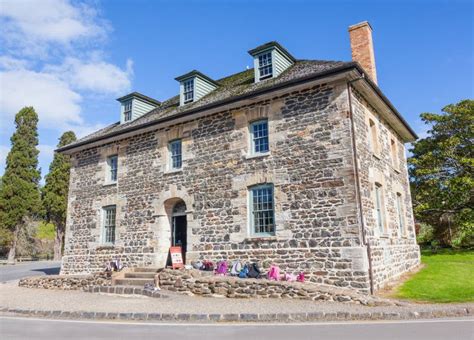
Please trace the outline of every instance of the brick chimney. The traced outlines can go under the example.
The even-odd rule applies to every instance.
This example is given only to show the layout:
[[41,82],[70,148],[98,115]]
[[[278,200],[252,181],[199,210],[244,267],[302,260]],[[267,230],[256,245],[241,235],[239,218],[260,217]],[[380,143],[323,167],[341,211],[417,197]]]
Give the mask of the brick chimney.
[[358,62],[363,68],[369,77],[377,84],[377,80],[376,69],[373,45],[372,36],[372,29],[370,24],[366,21],[350,26],[348,30],[349,30],[350,40],[352,55],[352,60]]

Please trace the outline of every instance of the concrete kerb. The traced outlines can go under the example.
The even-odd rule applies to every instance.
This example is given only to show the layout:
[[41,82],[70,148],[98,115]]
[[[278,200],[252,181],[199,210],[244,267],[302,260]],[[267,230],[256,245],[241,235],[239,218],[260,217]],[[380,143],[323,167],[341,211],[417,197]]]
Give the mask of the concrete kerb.
[[177,322],[205,322],[209,323],[216,322],[307,322],[330,321],[377,320],[407,320],[436,318],[459,317],[466,317],[473,316],[473,309],[469,307],[462,307],[444,310],[438,310],[434,312],[426,311],[407,311],[383,313],[384,312],[347,312],[327,313],[323,312],[297,313],[255,314],[251,313],[229,314],[208,314],[204,313],[200,314],[176,313],[127,313],[105,312],[78,311],[74,312],[53,310],[37,310],[0,307],[0,315],[5,316],[11,316],[36,317],[52,319],[106,320],[132,321]]

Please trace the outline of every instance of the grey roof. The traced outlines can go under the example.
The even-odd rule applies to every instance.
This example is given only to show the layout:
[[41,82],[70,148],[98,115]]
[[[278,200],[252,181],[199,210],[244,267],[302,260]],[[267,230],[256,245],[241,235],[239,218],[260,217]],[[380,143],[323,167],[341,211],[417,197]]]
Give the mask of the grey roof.
[[138,92],[133,92],[119,98],[117,98],[117,101],[121,102],[128,99],[135,97],[139,98],[153,105],[158,106],[162,103],[150,97],[144,95]]
[[272,47],[276,47],[278,49],[284,54],[293,62],[297,61],[296,60],[289,52],[288,50],[287,50],[276,41],[272,41],[267,43],[266,43],[259,46],[248,51],[249,54],[253,56]]
[[180,81],[181,81],[194,76],[198,76],[217,86],[219,86],[219,84],[214,80],[197,70],[193,70],[181,76],[175,78],[175,80]]
[[[297,60],[294,64],[277,77],[254,83],[254,69],[249,69],[215,81],[219,86],[213,91],[195,102],[179,107],[179,94],[162,102],[161,105],[140,117],[130,122],[121,124],[117,122],[63,147],[57,151],[65,151],[81,145],[85,145],[103,139],[146,127],[151,125],[170,120],[221,105],[272,90],[312,78],[325,76],[331,73],[346,71],[355,67],[362,75],[363,71],[358,63],[352,62],[309,60]],[[381,92],[376,85],[372,86],[394,111],[408,129],[414,133],[392,105]]]

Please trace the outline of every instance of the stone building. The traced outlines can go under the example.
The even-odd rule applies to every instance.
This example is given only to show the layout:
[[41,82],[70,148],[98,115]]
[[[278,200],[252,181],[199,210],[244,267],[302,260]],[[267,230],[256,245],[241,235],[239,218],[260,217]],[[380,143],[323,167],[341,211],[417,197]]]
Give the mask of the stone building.
[[102,271],[105,262],[119,257],[127,266],[166,266],[170,245],[182,245],[186,263],[196,259],[257,261],[264,267],[275,263],[288,273],[304,271],[309,281],[357,289],[364,292],[376,291],[387,282],[419,264],[419,249],[416,243],[404,143],[415,141],[416,135],[378,87],[370,24],[363,22],[349,28],[353,61],[347,62],[296,59],[277,42],[271,42],[248,51],[254,61],[254,68],[217,80],[195,70],[176,78],[179,83],[179,95],[162,102],[135,92],[118,99],[121,104],[120,121],[58,150],[72,158],[65,250],[61,271],[64,275]]

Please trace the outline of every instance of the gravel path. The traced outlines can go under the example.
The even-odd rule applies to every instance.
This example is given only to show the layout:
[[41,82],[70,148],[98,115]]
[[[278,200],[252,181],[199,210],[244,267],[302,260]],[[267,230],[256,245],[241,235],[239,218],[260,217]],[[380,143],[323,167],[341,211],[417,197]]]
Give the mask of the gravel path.
[[325,302],[320,302],[301,300],[277,299],[240,299],[212,298],[193,296],[186,296],[166,291],[162,292],[169,298],[153,298],[142,296],[133,296],[129,297],[95,293],[88,293],[80,291],[67,291],[25,288],[17,287],[17,281],[0,284],[0,307],[25,309],[44,310],[110,312],[123,313],[215,313],[219,314],[232,313],[298,313],[323,312],[327,313],[348,312],[383,312],[387,313],[409,311],[428,311],[445,310],[463,307],[474,308],[474,303],[454,304],[408,304],[402,307],[392,306],[369,307],[347,303]]

